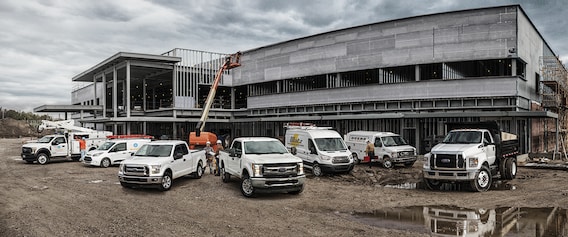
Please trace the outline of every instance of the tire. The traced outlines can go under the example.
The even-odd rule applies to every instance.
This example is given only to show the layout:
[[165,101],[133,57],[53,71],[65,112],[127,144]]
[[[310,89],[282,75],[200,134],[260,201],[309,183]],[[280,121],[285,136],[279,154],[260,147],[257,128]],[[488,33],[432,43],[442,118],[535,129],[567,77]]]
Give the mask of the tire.
[[407,168],[411,168],[414,164],[416,162],[412,162],[410,163],[406,163],[403,165]]
[[253,197],[255,193],[254,187],[252,185],[252,180],[249,176],[249,175],[245,173],[241,181],[241,192],[245,197],[250,198],[248,197]]
[[221,175],[222,182],[226,183],[229,182],[231,175],[225,171],[224,165],[222,165],[220,169],[220,177]]
[[201,160],[198,164],[197,168],[194,174],[194,178],[198,179],[202,178],[204,169],[203,169]]
[[504,163],[504,172],[502,175],[505,179],[510,180],[514,179],[516,177],[517,169],[516,159],[512,158],[506,158],[505,162]]
[[492,182],[492,178],[491,173],[487,167],[486,166],[482,166],[480,170],[477,173],[475,179],[470,182],[471,189],[474,191],[479,192],[484,192],[488,190],[491,186]]
[[423,179],[424,182],[426,186],[429,190],[440,190],[440,189],[443,184],[442,182],[438,180],[428,179]]
[[100,167],[104,168],[108,168],[111,164],[111,162],[109,158],[104,158],[101,160]]
[[160,191],[168,191],[171,187],[173,182],[171,173],[168,171],[166,171],[163,176],[162,179],[162,181],[159,187]]
[[297,195],[303,192],[304,186],[305,185],[301,185],[299,189],[298,190],[289,192],[289,194],[296,195]]
[[394,166],[394,164],[393,164],[391,159],[388,157],[384,157],[382,163],[383,167],[388,169],[392,169]]
[[320,164],[314,163],[312,167],[312,174],[313,172],[314,176],[319,177],[323,175],[323,173],[320,166],[318,165]]
[[44,165],[48,163],[49,161],[49,157],[48,155],[44,153],[40,153],[39,155],[38,153],[37,160],[38,164]]
[[359,159],[357,154],[355,153],[352,154],[354,160],[354,164],[357,165],[361,163],[361,160]]

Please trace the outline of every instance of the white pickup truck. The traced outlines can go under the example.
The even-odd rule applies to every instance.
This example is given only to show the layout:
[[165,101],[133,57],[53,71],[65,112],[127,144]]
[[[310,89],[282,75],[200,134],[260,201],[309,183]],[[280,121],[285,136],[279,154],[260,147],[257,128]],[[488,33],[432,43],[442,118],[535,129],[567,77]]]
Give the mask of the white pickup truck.
[[235,139],[230,148],[220,152],[219,156],[220,172],[223,182],[229,182],[231,175],[241,179],[241,192],[246,197],[251,197],[260,192],[287,192],[293,194],[298,194],[303,191],[305,178],[303,162],[300,158],[293,156],[279,140],[273,138],[247,137]]
[[165,191],[170,189],[174,179],[192,174],[196,178],[201,178],[203,174],[203,168],[206,161],[204,150],[190,150],[186,142],[182,141],[153,141],[142,146],[132,157],[128,158],[121,163],[118,174],[119,181],[123,187],[129,188],[135,186],[157,186],[160,190]]

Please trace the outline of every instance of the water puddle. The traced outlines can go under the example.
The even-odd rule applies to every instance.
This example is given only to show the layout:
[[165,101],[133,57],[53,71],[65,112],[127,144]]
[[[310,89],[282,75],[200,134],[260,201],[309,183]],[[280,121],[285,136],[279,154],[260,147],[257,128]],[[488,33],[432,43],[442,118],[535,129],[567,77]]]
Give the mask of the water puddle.
[[347,219],[371,226],[389,229],[405,230],[417,233],[425,233],[434,236],[469,236],[473,237],[484,236],[565,236],[568,231],[568,219],[567,210],[558,207],[542,208],[510,207],[502,207],[494,209],[475,209],[452,206],[410,206],[412,207],[393,208],[378,210],[371,212],[356,212],[346,215]]
[[[470,190],[469,183],[444,183],[440,188],[441,191],[465,191]],[[383,186],[387,188],[404,189],[409,189],[407,190],[416,189],[427,189],[426,185],[422,182],[415,183],[390,184]],[[493,182],[492,186],[491,186],[490,190],[498,190],[502,191],[509,190],[516,190],[516,186],[513,185],[505,181],[498,180],[498,181]]]

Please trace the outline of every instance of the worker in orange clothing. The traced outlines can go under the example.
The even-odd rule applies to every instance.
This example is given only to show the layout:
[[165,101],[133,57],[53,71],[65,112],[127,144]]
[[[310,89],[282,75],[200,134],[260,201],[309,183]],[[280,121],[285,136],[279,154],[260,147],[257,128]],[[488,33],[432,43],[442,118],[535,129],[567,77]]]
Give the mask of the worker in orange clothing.
[[373,143],[372,143],[368,140],[366,140],[367,145],[365,151],[369,157],[369,168],[371,168],[372,163],[371,163],[372,161],[375,157],[375,152],[374,154],[375,148],[375,147]]
[[78,137],[79,144],[81,157],[79,161],[81,162],[85,160],[84,159],[86,154],[86,142],[84,138],[82,137]]

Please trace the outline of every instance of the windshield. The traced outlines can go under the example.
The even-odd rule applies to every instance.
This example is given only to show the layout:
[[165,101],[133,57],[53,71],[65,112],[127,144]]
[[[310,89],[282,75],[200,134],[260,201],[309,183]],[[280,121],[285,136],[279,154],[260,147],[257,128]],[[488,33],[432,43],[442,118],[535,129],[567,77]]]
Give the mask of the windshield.
[[459,144],[464,144],[481,143],[481,141],[482,135],[480,131],[451,131],[445,138],[442,143]]
[[110,149],[115,143],[116,142],[105,142],[105,143],[101,145],[101,146],[96,149],[98,150],[103,150],[105,151]]
[[383,145],[387,147],[396,146],[408,145],[408,144],[402,137],[398,136],[388,136],[386,137],[382,137]]
[[341,138],[316,138],[315,141],[316,145],[320,151],[340,151],[347,150],[347,149]]
[[156,145],[144,144],[135,154],[135,156],[140,156],[161,157],[169,157],[173,146],[171,145],[165,145],[159,144],[161,145]]
[[283,154],[288,153],[288,152],[285,146],[279,141],[249,141],[244,143],[244,150],[246,154]]
[[45,136],[41,138],[36,142],[39,143],[48,143],[55,137],[51,136]]

